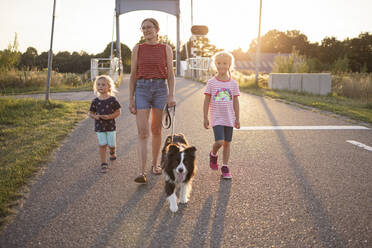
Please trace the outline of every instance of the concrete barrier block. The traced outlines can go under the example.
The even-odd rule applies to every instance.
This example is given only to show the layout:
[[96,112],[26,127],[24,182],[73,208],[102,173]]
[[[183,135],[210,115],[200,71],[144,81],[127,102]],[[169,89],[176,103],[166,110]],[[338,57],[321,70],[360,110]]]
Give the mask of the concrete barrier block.
[[273,85],[273,80],[274,82],[273,77],[275,77],[271,74],[269,75],[268,88],[273,89],[274,88]]
[[294,91],[301,92],[302,90],[302,74],[298,73],[292,73],[294,74],[290,74],[289,85],[289,90]]
[[282,90],[285,89],[289,89],[289,77],[290,77],[288,73],[272,73],[274,74],[270,74],[269,79],[269,83],[270,83],[270,77],[272,78],[271,83],[271,85],[269,84],[269,88],[271,86],[271,88],[276,89]]
[[332,82],[331,74],[329,73],[322,73],[320,74],[319,75],[319,83],[320,89],[319,94],[322,95],[326,95],[330,93],[331,93],[331,80]]
[[304,73],[302,77],[302,88],[304,92],[315,94],[319,94],[320,90],[319,79],[319,75],[317,74]]
[[304,92],[321,95],[326,95],[331,93],[331,74],[327,73],[271,73],[269,76],[269,88],[282,90],[286,89],[291,91]]

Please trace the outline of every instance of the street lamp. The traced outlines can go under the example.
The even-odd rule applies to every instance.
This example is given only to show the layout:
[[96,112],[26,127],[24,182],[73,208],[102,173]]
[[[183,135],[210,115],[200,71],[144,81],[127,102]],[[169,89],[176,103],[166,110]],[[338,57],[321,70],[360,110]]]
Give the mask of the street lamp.
[[258,73],[260,61],[260,45],[261,37],[260,39],[261,25],[261,16],[262,4],[262,0],[260,0],[259,17],[259,25],[258,34],[256,50],[256,66],[255,83],[257,87],[258,85]]
[[48,101],[49,101],[50,87],[50,81],[52,66],[53,51],[52,50],[53,41],[54,25],[55,16],[56,0],[54,0],[53,9],[52,27],[51,33],[51,37],[50,48],[48,56],[48,71],[47,75],[46,92],[46,96],[45,100]]

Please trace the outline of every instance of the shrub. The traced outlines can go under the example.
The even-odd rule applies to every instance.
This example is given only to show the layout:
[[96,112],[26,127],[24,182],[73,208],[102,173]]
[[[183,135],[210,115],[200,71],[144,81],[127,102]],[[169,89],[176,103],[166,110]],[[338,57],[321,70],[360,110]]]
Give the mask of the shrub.
[[294,50],[290,55],[289,57],[282,56],[280,55],[276,56],[274,61],[273,72],[278,73],[305,73],[310,72],[310,69],[308,63],[307,65],[306,57],[302,55],[300,55],[298,51]]

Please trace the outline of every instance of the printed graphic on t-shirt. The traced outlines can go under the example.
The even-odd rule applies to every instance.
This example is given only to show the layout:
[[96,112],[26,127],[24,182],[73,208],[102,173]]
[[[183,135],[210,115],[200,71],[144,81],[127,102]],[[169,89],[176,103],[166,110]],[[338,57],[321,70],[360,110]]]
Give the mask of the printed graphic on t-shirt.
[[221,102],[219,101],[227,102],[232,100],[232,94],[230,89],[226,88],[219,88],[216,92],[215,96],[213,96],[213,100],[216,102]]

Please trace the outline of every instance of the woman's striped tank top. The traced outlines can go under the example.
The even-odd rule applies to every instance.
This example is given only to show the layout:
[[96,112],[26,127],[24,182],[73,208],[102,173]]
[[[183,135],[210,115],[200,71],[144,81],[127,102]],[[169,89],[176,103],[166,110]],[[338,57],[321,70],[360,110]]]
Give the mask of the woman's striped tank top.
[[166,61],[166,44],[140,44],[138,49],[137,70],[136,77],[137,79],[144,78],[144,79],[159,78],[166,79],[168,75],[168,71]]

